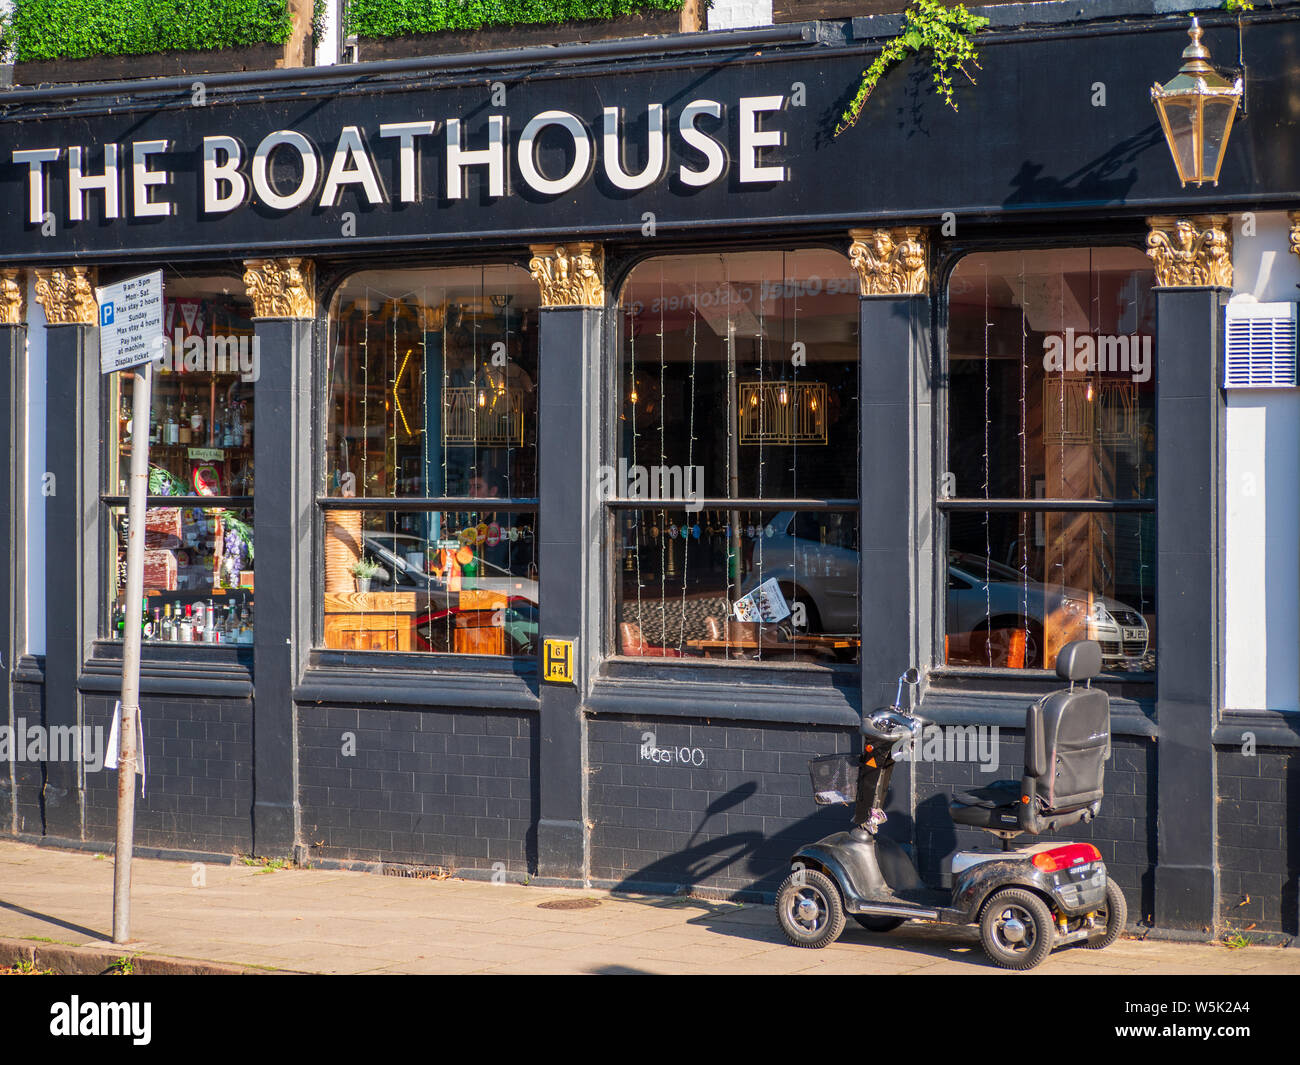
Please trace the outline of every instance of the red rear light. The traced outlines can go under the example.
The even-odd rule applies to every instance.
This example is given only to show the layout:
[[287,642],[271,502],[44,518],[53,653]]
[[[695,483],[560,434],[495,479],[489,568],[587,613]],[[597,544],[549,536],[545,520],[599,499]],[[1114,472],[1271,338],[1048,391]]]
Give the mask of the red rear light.
[[1032,859],[1032,865],[1045,872],[1053,872],[1100,860],[1102,855],[1094,845],[1086,843],[1076,843],[1055,848],[1035,854]]

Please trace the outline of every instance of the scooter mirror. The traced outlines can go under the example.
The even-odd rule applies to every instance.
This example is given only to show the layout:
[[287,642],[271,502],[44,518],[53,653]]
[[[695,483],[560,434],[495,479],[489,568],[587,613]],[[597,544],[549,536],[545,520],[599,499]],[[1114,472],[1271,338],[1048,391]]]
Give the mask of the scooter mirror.
[[919,678],[919,671],[914,667],[908,669],[903,676],[903,680],[909,684],[914,684],[918,682]]

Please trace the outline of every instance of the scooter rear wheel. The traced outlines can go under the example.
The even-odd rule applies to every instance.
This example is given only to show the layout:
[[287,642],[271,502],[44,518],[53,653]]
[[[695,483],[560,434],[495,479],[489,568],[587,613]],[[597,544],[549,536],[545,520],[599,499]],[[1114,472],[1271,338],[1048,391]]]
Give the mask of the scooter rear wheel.
[[838,888],[830,878],[817,870],[799,869],[786,878],[778,891],[776,905],[778,921],[789,942],[795,946],[815,949],[827,946],[838,938],[845,926],[845,916]]
[[1025,970],[1037,966],[1049,955],[1054,946],[1055,930],[1050,909],[1038,895],[1024,889],[1008,888],[996,892],[985,905],[980,925],[981,942],[987,956],[997,965],[1011,970]]
[[1108,879],[1105,898],[1106,904],[1100,915],[1105,921],[1103,934],[1085,940],[1082,945],[1087,949],[1097,950],[1104,949],[1114,943],[1123,933],[1127,920],[1127,904],[1122,891],[1113,879]]

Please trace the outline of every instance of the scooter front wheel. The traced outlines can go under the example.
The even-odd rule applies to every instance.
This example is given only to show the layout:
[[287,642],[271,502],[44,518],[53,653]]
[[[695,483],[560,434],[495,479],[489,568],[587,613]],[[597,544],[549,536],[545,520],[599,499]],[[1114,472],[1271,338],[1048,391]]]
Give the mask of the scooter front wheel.
[[986,904],[980,924],[981,943],[990,960],[1002,967],[1014,970],[1025,970],[1037,966],[1051,953],[1055,938],[1055,930],[1050,909],[1043,899],[1028,890],[1009,887],[995,893]]
[[783,881],[777,895],[776,907],[779,924],[790,943],[796,946],[815,949],[827,946],[838,938],[845,926],[845,916],[838,888],[829,877],[817,870],[798,869]]

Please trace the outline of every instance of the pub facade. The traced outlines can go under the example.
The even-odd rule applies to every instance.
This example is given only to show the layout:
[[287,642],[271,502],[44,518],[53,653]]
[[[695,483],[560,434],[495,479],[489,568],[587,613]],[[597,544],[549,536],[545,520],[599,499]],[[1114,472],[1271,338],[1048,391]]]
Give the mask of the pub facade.
[[[1150,99],[1188,47],[1188,18],[1122,3],[1011,5],[982,36],[978,85],[959,86],[957,112],[931,93],[925,66],[904,65],[879,83],[855,127],[836,137],[835,122],[890,27],[869,18],[303,70],[207,76],[200,103],[188,78],[0,93],[0,325],[9,564],[4,628],[11,736],[76,729],[77,756],[16,750],[0,771],[0,827],[20,839],[101,850],[112,840],[117,780],[93,751],[115,712],[126,626],[141,625],[145,794],[137,802],[137,847],[166,854],[244,855],[652,891],[769,898],[797,846],[841,824],[845,813],[812,805],[806,761],[855,746],[861,711],[891,701],[900,672],[921,669],[915,704],[935,730],[895,781],[886,833],[918,849],[928,880],[964,841],[945,814],[953,790],[1020,774],[1025,707],[1053,686],[1057,649],[1082,635],[1102,643],[1114,738],[1101,816],[1076,834],[1097,844],[1139,922],[1178,936],[1240,928],[1296,936],[1300,858],[1300,521],[1295,326],[1300,263],[1300,29],[1293,6],[1200,20],[1215,63],[1244,71],[1245,95],[1216,184],[1182,186]],[[166,304],[148,427],[132,418],[132,374],[100,374],[98,286],[161,270]],[[150,452],[144,603],[125,601],[127,469],[146,441]]]

